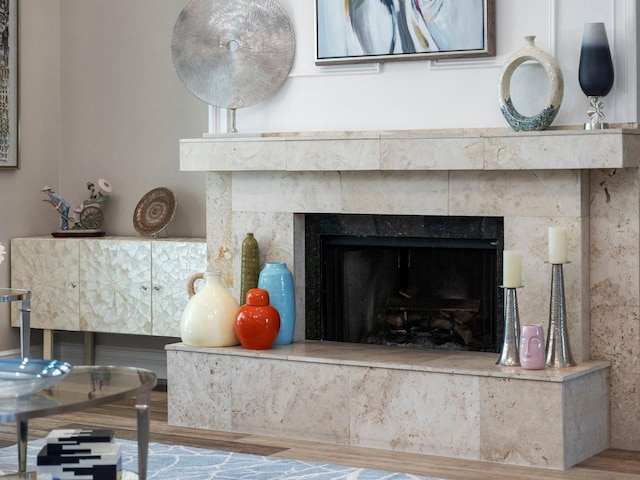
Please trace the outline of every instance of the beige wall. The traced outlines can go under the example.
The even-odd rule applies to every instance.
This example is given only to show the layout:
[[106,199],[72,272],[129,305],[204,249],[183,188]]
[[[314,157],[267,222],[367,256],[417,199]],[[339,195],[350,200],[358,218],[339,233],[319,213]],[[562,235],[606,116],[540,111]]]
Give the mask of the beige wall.
[[[205,175],[179,171],[178,138],[201,136],[207,129],[207,107],[183,87],[174,70],[170,52],[171,32],[175,21],[186,0],[46,0],[20,0],[20,106],[21,140],[20,169],[16,171],[0,171],[0,242],[7,247],[12,237],[48,234],[59,227],[59,220],[52,208],[42,202],[41,188],[46,184],[63,194],[71,204],[78,204],[87,198],[86,182],[105,177],[114,185],[113,197],[105,207],[107,233],[117,235],[137,235],[132,222],[134,208],[141,197],[153,187],[166,186],[175,191],[178,201],[177,212],[168,230],[171,236],[205,237]],[[0,303],[0,352],[18,347],[17,333],[9,327],[9,310]],[[0,265],[0,285],[10,285],[10,260]]]

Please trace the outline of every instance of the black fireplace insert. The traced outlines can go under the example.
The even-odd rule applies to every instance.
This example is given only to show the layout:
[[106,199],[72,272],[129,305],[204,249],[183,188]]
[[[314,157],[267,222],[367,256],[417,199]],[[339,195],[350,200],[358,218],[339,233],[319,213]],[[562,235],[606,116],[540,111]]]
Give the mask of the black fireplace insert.
[[502,342],[502,297],[501,282],[504,221],[499,217],[480,217],[307,214],[305,218],[306,339],[378,344],[416,348],[439,348],[497,352]]

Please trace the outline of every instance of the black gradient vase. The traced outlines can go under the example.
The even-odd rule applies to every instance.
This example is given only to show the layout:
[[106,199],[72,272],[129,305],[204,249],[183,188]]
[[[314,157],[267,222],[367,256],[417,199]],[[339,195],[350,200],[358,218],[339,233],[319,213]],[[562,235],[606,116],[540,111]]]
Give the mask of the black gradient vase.
[[585,129],[603,129],[609,126],[603,122],[605,116],[602,98],[609,94],[614,82],[614,69],[605,27],[604,23],[585,23],[584,28],[579,65],[579,83],[583,92],[589,99],[590,106],[587,112],[591,122],[583,124]]

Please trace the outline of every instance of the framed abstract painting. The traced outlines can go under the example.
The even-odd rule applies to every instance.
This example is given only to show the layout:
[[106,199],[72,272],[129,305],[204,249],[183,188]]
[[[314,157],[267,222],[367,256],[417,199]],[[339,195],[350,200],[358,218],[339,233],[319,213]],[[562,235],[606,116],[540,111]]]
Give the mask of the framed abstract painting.
[[323,65],[408,60],[441,59],[495,56],[495,0],[316,0],[316,65]]
[[0,0],[0,169],[18,169],[18,75],[17,54],[18,0]]

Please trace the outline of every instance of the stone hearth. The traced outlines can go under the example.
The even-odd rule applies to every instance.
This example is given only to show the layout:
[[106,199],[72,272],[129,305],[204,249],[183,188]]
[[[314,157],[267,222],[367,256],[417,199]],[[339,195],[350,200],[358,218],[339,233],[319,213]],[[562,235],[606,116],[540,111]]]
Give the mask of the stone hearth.
[[[640,442],[640,336],[638,325],[640,268],[638,232],[640,195],[637,170],[640,163],[640,131],[632,129],[585,132],[578,129],[523,133],[509,131],[399,132],[357,132],[326,134],[270,135],[252,137],[230,136],[181,141],[181,170],[207,172],[207,238],[210,267],[222,270],[226,280],[236,293],[239,289],[240,247],[245,234],[253,231],[260,244],[261,261],[284,261],[292,268],[296,284],[304,285],[304,213],[367,213],[407,215],[504,216],[504,248],[522,250],[524,287],[517,295],[522,323],[548,323],[550,268],[546,263],[547,226],[557,225],[569,228],[570,263],[564,270],[570,340],[575,359],[581,364],[590,359],[610,361],[611,446],[633,450]],[[297,342],[304,336],[304,288],[297,288]]]

